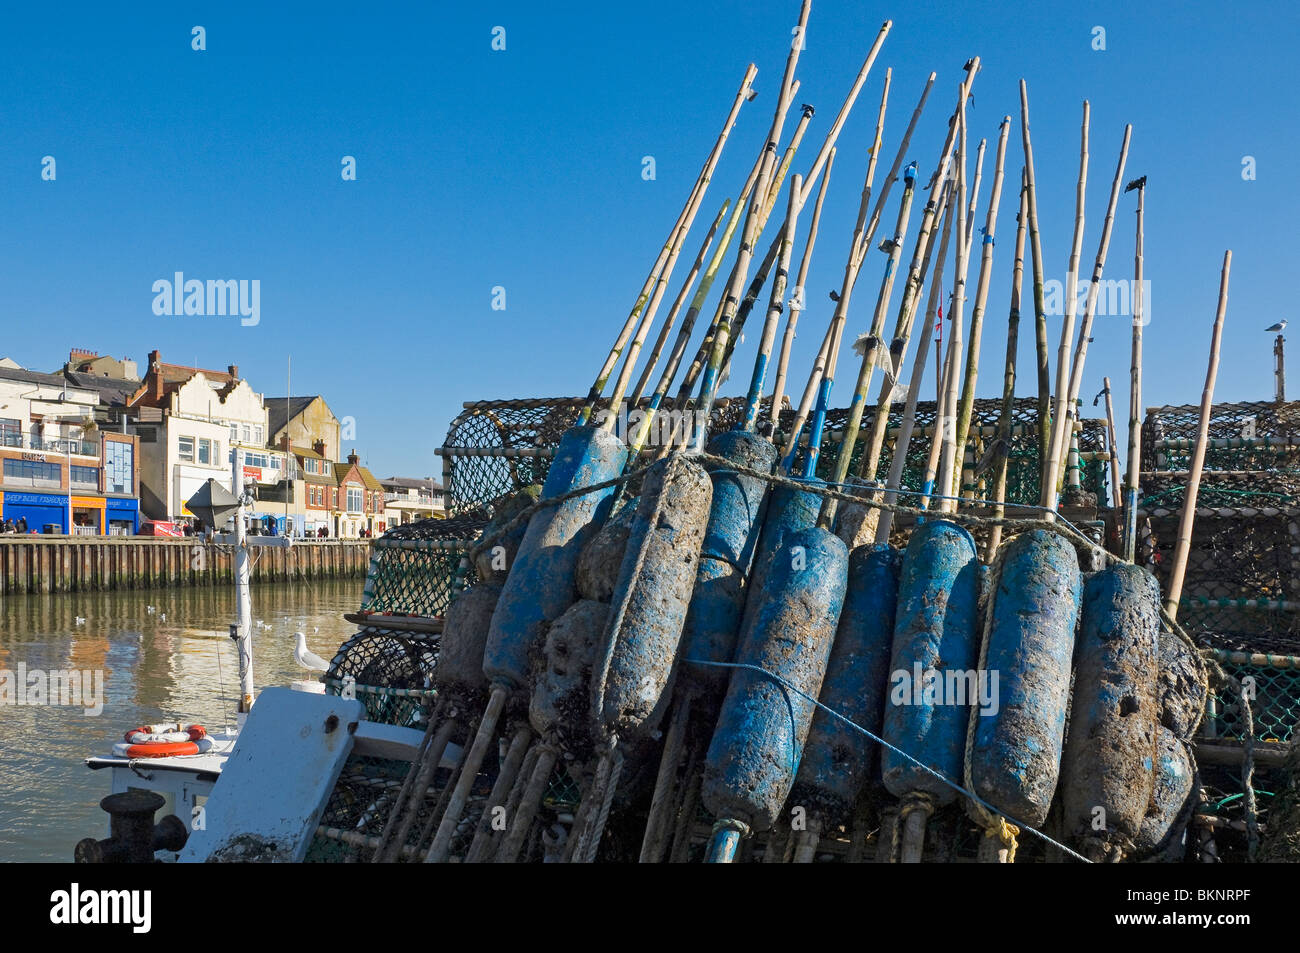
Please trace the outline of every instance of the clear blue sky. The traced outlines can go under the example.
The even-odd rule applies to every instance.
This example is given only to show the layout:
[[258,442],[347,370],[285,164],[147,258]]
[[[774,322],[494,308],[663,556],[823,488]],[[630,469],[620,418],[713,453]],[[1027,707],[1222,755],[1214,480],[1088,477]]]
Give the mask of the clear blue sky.
[[[0,55],[0,352],[38,370],[58,367],[71,345],[144,360],[154,347],[168,360],[220,367],[235,362],[260,392],[283,394],[286,357],[292,353],[294,393],[322,393],[338,415],[356,417],[358,451],[381,474],[440,475],[434,450],[464,399],[584,393],[711,144],[747,62],[757,63],[759,99],[744,108],[687,251],[689,257],[720,202],[737,189],[766,129],[798,2],[664,3],[647,4],[337,5],[177,4],[22,6],[7,13]],[[1296,260],[1298,113],[1293,61],[1300,44],[1300,14],[1288,3],[886,4],[816,0],[800,70],[800,98],[819,107],[801,157],[806,168],[880,23],[891,16],[896,24],[841,141],[792,374],[800,387],[841,275],[885,66],[895,68],[884,155],[890,157],[929,70],[940,76],[911,152],[928,178],[965,59],[984,58],[970,117],[972,146],[1018,108],[1017,79],[1029,80],[1047,275],[1063,277],[1070,248],[1081,100],[1092,101],[1092,159],[1083,270],[1093,259],[1124,122],[1135,126],[1126,178],[1148,174],[1147,274],[1153,285],[1146,380],[1148,404],[1199,399],[1223,249],[1234,249],[1232,289],[1218,393],[1223,400],[1271,397],[1271,337],[1261,329],[1294,307],[1282,280]],[[153,315],[151,283],[178,270],[190,277],[260,279],[262,321]],[[999,390],[1020,148],[1013,128],[979,392]],[[1103,376],[1127,377],[1128,322],[1099,320],[1082,394],[1089,403]],[[1132,195],[1120,207],[1107,275],[1127,278],[1132,270]],[[884,258],[873,251],[859,284],[849,333],[867,322]],[[757,335],[749,334],[728,393],[743,389]],[[341,181],[342,156],[356,156],[358,181]],[[656,156],[657,179],[641,179],[641,156]],[[192,26],[206,27],[206,52],[191,50]],[[41,181],[41,158],[55,156],[57,180]],[[507,288],[507,310],[491,310],[491,288]],[[1031,367],[1032,333],[1022,333],[1021,368]],[[506,27],[507,50],[493,52],[491,29]],[[1256,157],[1257,180],[1242,180],[1242,157]],[[1106,28],[1106,51],[1090,48],[1096,25]]]

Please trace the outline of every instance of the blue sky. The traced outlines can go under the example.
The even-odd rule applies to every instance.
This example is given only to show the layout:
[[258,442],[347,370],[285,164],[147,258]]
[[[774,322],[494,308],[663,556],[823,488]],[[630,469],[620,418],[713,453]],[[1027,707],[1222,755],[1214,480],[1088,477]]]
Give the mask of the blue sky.
[[[688,260],[722,199],[736,192],[768,125],[797,2],[664,3],[651,4],[167,5],[24,7],[8,13],[0,49],[0,353],[36,369],[55,369],[74,345],[143,361],[155,347],[170,361],[222,368],[234,362],[259,392],[281,396],[290,353],[295,393],[322,393],[338,415],[355,417],[358,453],[382,474],[441,475],[434,451],[463,400],[584,393],[696,176],[748,61],[757,63],[759,98],[743,110],[684,255]],[[1288,4],[881,4],[816,0],[800,70],[800,99],[819,107],[796,169],[809,163],[883,18],[896,23],[840,143],[791,374],[799,388],[831,309],[825,293],[840,282],[885,66],[895,68],[883,156],[889,160],[929,70],[940,77],[910,152],[928,179],[966,58],[984,58],[970,115],[971,149],[985,135],[993,146],[1002,115],[1018,116],[1018,78],[1029,82],[1046,274],[1064,278],[1072,228],[1081,100],[1091,100],[1092,128],[1084,271],[1093,260],[1124,123],[1135,126],[1126,178],[1148,174],[1146,266],[1153,292],[1146,367],[1147,404],[1199,400],[1224,248],[1235,256],[1218,396],[1226,400],[1271,398],[1271,337],[1261,330],[1293,307],[1282,281],[1295,259],[1297,112],[1292,59],[1300,40],[1300,14]],[[155,316],[151,284],[179,270],[189,277],[261,280],[261,323],[247,328],[231,317]],[[979,390],[989,396],[1000,388],[1020,147],[1013,126]],[[1105,373],[1117,380],[1117,416],[1127,417],[1128,320],[1099,319],[1082,393],[1089,404]],[[1106,276],[1132,274],[1133,196],[1121,200]],[[860,279],[848,333],[866,324],[885,258],[873,251]],[[743,392],[758,334],[749,334],[726,393]],[[1031,393],[1032,332],[1021,334],[1022,393]],[[341,180],[342,156],[357,158],[357,181]],[[192,26],[206,27],[206,51],[191,50]],[[506,27],[506,51],[491,50],[493,26]],[[58,179],[42,181],[41,160],[54,155]],[[493,286],[506,288],[506,311],[491,310]],[[656,180],[642,180],[642,156],[656,157]],[[1106,28],[1106,50],[1092,50],[1094,26]],[[1254,156],[1257,178],[1242,179],[1243,156]]]

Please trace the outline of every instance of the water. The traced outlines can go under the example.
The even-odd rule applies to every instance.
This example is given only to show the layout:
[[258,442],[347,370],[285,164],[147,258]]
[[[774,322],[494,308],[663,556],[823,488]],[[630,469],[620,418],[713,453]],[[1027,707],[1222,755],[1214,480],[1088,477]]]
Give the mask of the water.
[[[202,724],[214,731],[233,725],[238,687],[237,651],[227,632],[233,617],[234,589],[222,587],[57,595],[0,596],[0,670],[15,671],[21,662],[29,669],[103,671],[103,712],[96,716],[72,707],[0,705],[0,861],[72,861],[74,843],[86,836],[107,837],[107,818],[97,802],[111,791],[109,771],[90,771],[83,763],[87,755],[107,754],[125,731],[138,725],[169,721]],[[312,676],[294,661],[294,632],[304,631],[309,649],[328,661],[358,628],[341,617],[360,604],[362,578],[252,587],[254,674],[257,690]],[[256,627],[256,619],[272,625],[270,629]]]

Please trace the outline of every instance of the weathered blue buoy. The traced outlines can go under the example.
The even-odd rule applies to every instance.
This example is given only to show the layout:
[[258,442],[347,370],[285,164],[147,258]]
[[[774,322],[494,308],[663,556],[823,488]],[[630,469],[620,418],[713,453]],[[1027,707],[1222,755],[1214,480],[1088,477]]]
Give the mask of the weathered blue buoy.
[[[902,563],[892,650],[889,695],[885,705],[882,738],[952,780],[961,782],[968,713],[964,691],[977,665],[979,649],[977,615],[978,588],[976,546],[968,530],[946,520],[931,520],[914,528]],[[954,790],[888,749],[882,755],[883,782],[894,797],[922,794],[941,806],[954,800]]]
[[1208,687],[1203,679],[1194,650],[1179,637],[1162,626],[1159,636],[1159,657],[1157,677],[1157,703],[1160,723],[1184,741],[1190,741],[1198,727],[1206,707]]
[[1195,766],[1187,745],[1170,730],[1162,726],[1157,729],[1157,744],[1152,795],[1135,841],[1135,852],[1149,860],[1174,861],[1184,851],[1183,836],[1194,805]]
[[[575,599],[574,580],[576,563],[583,547],[604,521],[610,509],[614,487],[608,487],[541,510],[533,515],[509,572],[492,621],[484,657],[484,673],[491,681],[503,683],[514,689],[523,687],[528,677],[530,652],[540,643],[543,623],[556,620]],[[627,448],[618,437],[594,427],[574,427],[563,434],[543,487],[542,498],[551,498],[611,479],[623,471]]]
[[[820,702],[876,735],[880,734],[892,649],[897,593],[902,554],[891,546],[872,544],[853,549],[849,561],[847,589],[820,696]],[[821,709],[815,713],[790,801],[817,815],[823,828],[845,822],[866,782],[879,774],[879,745]]]
[[[733,660],[761,518],[766,498],[767,482],[726,469],[715,469],[711,471],[712,495],[709,517],[701,547],[697,573],[681,638],[681,657],[728,663]],[[727,431],[710,441],[708,452],[751,470],[769,472],[778,452],[771,443],[751,432]],[[720,694],[730,673],[726,669],[696,666],[682,672],[694,685],[707,686]]]
[[622,736],[656,727],[675,658],[698,567],[698,557],[710,511],[712,485],[706,470],[676,453],[648,469],[612,598],[609,626],[601,643],[612,652],[604,685],[593,685],[602,706],[594,715],[606,732]]
[[[706,758],[701,794],[706,808],[723,822],[739,822],[757,831],[771,828],[791,789],[815,708],[811,702],[756,671],[738,668],[733,674]],[[736,660],[772,672],[814,698],[819,695],[847,584],[848,552],[841,539],[815,527],[789,536],[780,557],[773,561],[767,587],[753,623],[743,630]]]
[[1058,781],[1069,698],[1071,667],[1082,585],[1076,550],[1062,535],[1045,530],[1034,530],[1017,535],[1000,547],[994,569],[985,666],[980,675],[982,696],[972,715],[976,722],[970,769],[974,790],[979,796],[1012,817],[1036,827],[1045,821]]
[[1084,587],[1073,697],[1061,773],[1063,823],[1066,834],[1093,860],[1129,850],[1143,820],[1152,791],[1157,725],[1156,687],[1160,597],[1156,580],[1147,571],[1131,564],[1115,564],[1089,577]]

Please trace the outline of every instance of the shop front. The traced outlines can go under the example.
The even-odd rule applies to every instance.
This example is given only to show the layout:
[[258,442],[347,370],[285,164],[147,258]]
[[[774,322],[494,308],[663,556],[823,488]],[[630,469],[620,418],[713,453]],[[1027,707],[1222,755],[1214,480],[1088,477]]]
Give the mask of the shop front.
[[5,491],[3,503],[3,520],[17,524],[20,520],[25,520],[28,532],[43,533],[48,526],[51,532],[61,533],[66,531],[69,498],[65,495],[59,495]]
[[139,507],[138,500],[133,498],[118,498],[110,497],[105,499],[105,510],[104,517],[107,528],[107,535],[114,536],[124,536],[135,535],[139,530]]

